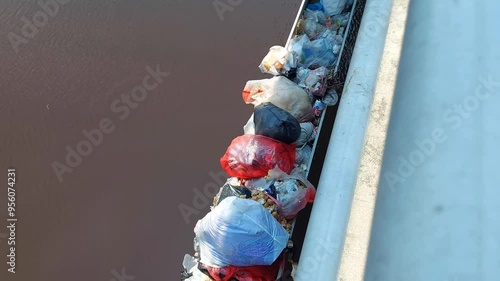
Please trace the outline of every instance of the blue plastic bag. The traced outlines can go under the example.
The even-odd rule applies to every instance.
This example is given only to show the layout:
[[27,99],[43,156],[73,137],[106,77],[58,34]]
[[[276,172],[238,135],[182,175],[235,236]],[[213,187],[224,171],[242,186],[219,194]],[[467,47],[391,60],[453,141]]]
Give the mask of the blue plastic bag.
[[299,36],[292,39],[289,47],[289,51],[293,52],[298,58],[298,65],[303,67],[312,69],[317,68],[322,66],[328,68],[334,65],[336,58],[335,54],[333,52],[333,43],[330,38],[326,37],[321,37],[313,41],[309,40],[308,36],[304,34]]
[[313,11],[322,11],[323,9],[323,5],[320,3],[322,2],[318,2],[313,4],[308,4],[306,8]]
[[200,262],[212,267],[221,268],[230,265],[236,266],[271,265],[279,256],[285,248],[289,239],[289,234],[277,220],[259,203],[252,200],[235,197],[228,197],[217,205],[214,209],[198,222],[195,228],[196,238],[200,248]]
[[301,63],[303,67],[308,68],[327,67],[331,67],[335,62],[335,56],[333,52],[333,46],[329,43],[327,39],[323,38],[319,38],[315,40],[310,41],[303,45],[303,55],[301,59]]

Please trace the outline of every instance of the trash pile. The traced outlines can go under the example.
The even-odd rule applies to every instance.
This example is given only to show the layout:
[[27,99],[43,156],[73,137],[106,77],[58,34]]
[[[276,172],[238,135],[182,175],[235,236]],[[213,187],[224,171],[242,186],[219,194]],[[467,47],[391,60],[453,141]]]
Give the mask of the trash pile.
[[243,128],[243,134],[233,139],[220,160],[220,164],[229,177],[214,198],[211,211],[196,224],[194,242],[195,256],[185,255],[183,263],[184,270],[181,274],[181,280],[190,281],[274,281],[282,277],[288,249],[294,245],[290,239],[296,215],[309,203],[314,201],[316,189],[307,179],[308,165],[311,160],[314,142],[318,133],[317,128],[325,107],[337,104],[339,97],[333,89],[328,89],[327,84],[339,55],[350,13],[342,13],[348,0],[325,0],[308,4],[296,28],[296,36],[289,42],[288,47],[272,46],[258,67],[262,73],[272,74],[272,78],[248,81],[243,88],[242,97],[245,103],[253,106],[253,113]]

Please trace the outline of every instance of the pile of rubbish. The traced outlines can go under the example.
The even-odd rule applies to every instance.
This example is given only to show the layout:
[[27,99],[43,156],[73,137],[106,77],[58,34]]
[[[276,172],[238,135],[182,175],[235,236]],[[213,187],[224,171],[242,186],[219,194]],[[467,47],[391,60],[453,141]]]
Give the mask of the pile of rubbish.
[[287,48],[279,46],[272,46],[259,66],[260,72],[271,74],[272,78],[248,81],[242,91],[243,102],[254,106],[253,113],[243,128],[243,134],[233,139],[219,162],[229,177],[213,200],[211,211],[196,223],[194,244],[195,252],[194,257],[186,254],[183,262],[184,270],[181,274],[181,280],[190,281],[273,281],[281,278],[286,260],[287,252],[293,245],[290,239],[296,215],[309,203],[314,201],[316,189],[306,178],[320,119],[325,108],[336,104],[339,98],[333,89],[328,89],[327,82],[338,58],[350,13],[343,13],[347,0],[324,0],[307,6],[296,28],[296,35],[289,43]]

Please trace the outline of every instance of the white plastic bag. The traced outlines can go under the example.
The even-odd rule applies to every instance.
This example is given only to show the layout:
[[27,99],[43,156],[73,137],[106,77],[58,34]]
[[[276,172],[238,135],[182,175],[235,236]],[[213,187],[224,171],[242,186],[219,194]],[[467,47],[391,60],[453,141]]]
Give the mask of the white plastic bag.
[[288,50],[283,47],[279,46],[272,46],[269,50],[268,54],[264,57],[259,67],[262,73],[266,73],[276,75],[284,74],[292,68],[296,68],[296,64],[294,56],[288,52]]
[[300,123],[301,129],[301,134],[298,139],[294,143],[296,146],[298,148],[311,141],[314,140],[317,134],[315,130],[314,125],[310,122],[303,122],[305,123]]
[[244,102],[256,106],[264,102],[270,102],[280,108],[288,112],[296,118],[300,122],[308,122],[314,118],[314,114],[312,109],[311,100],[306,92],[294,82],[283,76],[277,76],[269,79],[253,80],[248,81],[246,84],[242,94]]
[[255,133],[255,126],[254,119],[254,115],[253,113],[243,128],[244,130],[244,134],[250,134],[254,135]]
[[182,279],[180,280],[187,281],[211,281],[212,279],[203,273],[198,269],[198,264],[197,260],[193,257],[187,254],[185,254],[184,259],[182,264],[184,268],[186,273],[192,275],[188,278],[186,279]]
[[323,103],[327,106],[332,106],[338,103],[339,97],[337,93],[334,89],[329,89],[331,90],[328,90],[323,99]]
[[196,237],[200,247],[200,262],[212,267],[220,268],[230,265],[239,267],[257,265],[271,265],[279,256],[285,248],[289,239],[289,234],[271,214],[258,202],[251,200],[243,199],[236,197],[229,197],[224,200],[201,220],[196,225],[195,229]]
[[322,0],[320,1],[323,6],[325,13],[327,16],[331,16],[339,14],[342,12],[347,2],[347,0]]

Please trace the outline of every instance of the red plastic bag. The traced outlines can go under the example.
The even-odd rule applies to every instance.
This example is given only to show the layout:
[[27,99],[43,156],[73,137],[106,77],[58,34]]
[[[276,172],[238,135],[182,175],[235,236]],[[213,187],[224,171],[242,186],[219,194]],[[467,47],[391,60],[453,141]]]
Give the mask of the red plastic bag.
[[266,176],[270,170],[277,166],[286,173],[290,173],[294,167],[295,158],[296,158],[295,146],[283,143],[267,137],[259,135],[250,135],[246,134],[238,137],[233,140],[224,155],[220,161],[222,167],[231,177],[235,177],[243,179],[247,179],[258,178]]
[[277,279],[278,272],[280,268],[284,265],[284,255],[283,255],[275,261],[272,265],[264,266],[255,266],[241,267],[229,266],[222,268],[215,268],[201,264],[208,272],[211,277],[216,281],[226,281],[230,280],[234,278],[240,281],[273,281]]

